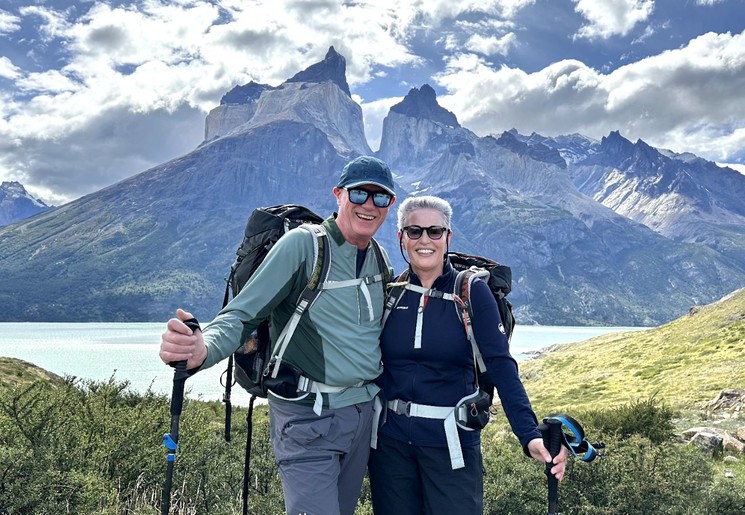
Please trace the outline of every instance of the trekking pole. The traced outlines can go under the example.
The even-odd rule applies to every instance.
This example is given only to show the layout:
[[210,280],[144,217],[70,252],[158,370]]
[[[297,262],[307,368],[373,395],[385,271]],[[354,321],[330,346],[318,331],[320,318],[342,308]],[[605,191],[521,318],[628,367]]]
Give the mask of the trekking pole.
[[231,442],[231,436],[232,412],[231,389],[233,380],[233,364],[234,358],[232,353],[229,358],[227,368],[223,374],[225,377],[225,389],[223,395],[222,400],[225,405],[225,415],[224,436],[225,442]]
[[[179,433],[179,422],[183,404],[185,380],[190,376],[186,370],[187,362],[186,360],[168,364],[174,367],[174,375],[172,391],[170,411],[171,417],[169,433],[163,434],[163,444],[168,450],[166,476],[162,494],[161,515],[168,515],[170,508],[170,497],[172,484],[172,480],[176,451],[178,447]],[[193,332],[200,328],[198,321],[194,318],[183,321]]]
[[[231,392],[233,381],[234,356],[232,353],[229,358],[227,367],[223,375],[225,376],[224,391],[222,400],[225,405],[225,417],[224,438],[226,442],[231,442],[232,409]],[[229,302],[230,296],[230,287],[234,279],[235,273],[235,268],[233,268],[229,277],[226,282],[226,287],[222,307],[225,308]]]
[[[552,458],[556,457],[559,453],[561,449],[562,437],[562,423],[554,419],[544,419],[545,429],[543,433],[544,446],[548,449]],[[558,493],[558,480],[551,472],[554,463],[547,463],[545,470],[547,476],[548,496],[548,515],[558,515],[558,502],[559,498]]]

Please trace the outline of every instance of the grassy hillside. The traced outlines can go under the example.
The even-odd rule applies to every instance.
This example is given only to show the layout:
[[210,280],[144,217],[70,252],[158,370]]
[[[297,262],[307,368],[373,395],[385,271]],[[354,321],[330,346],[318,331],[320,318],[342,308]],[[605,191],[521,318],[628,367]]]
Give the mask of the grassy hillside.
[[693,308],[690,313],[662,326],[639,332],[615,333],[598,337],[576,344],[565,344],[537,359],[521,364],[521,373],[527,390],[538,411],[591,408],[596,409],[654,397],[674,408],[688,409],[700,408],[722,390],[745,385],[745,289],[741,289],[712,304]]
[[35,365],[19,359],[0,356],[0,387],[7,386],[14,387],[42,379],[49,380],[53,382],[61,382],[62,378]]

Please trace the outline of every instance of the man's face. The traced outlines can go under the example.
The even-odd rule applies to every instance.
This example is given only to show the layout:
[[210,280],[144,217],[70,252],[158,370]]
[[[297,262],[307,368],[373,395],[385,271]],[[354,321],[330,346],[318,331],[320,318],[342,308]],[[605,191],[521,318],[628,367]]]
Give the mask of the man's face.
[[[374,195],[378,193],[387,194],[385,190],[373,184],[363,185],[350,188],[351,192],[346,189],[335,187],[333,191],[337,199],[338,209],[337,224],[346,240],[359,248],[366,248],[370,240],[383,222],[396,198],[392,198],[388,207],[377,207],[374,202]],[[367,197],[362,204],[358,203],[365,197],[363,192],[367,192]],[[383,196],[378,195],[378,204],[382,203]]]

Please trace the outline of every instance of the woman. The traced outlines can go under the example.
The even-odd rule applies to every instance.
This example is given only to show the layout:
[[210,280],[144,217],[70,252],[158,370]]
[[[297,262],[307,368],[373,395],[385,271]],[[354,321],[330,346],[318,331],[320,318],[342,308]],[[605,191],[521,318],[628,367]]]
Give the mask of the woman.
[[[388,317],[381,338],[384,371],[378,380],[385,396],[386,406],[379,428],[376,449],[372,450],[369,463],[369,472],[374,512],[378,515],[427,514],[481,514],[483,510],[483,472],[479,430],[468,431],[454,425],[450,414],[459,401],[475,392],[474,355],[463,325],[457,313],[452,296],[437,294],[452,293],[456,274],[446,257],[452,235],[451,226],[452,209],[447,201],[432,196],[406,198],[398,210],[399,237],[401,249],[409,258],[409,285]],[[507,337],[498,329],[501,323],[496,303],[486,283],[477,279],[472,285],[473,330],[490,377],[496,387],[511,426],[527,454],[542,463],[550,463],[552,459],[542,440],[537,420],[519,377],[516,363],[509,353]],[[564,473],[566,454],[564,448],[554,461],[552,471],[560,480]]]

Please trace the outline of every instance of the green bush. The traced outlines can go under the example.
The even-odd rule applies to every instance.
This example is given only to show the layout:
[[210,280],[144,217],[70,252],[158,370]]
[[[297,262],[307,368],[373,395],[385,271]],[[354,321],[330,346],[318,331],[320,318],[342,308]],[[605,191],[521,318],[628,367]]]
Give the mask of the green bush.
[[[167,452],[160,439],[170,426],[169,399],[163,395],[131,393],[126,382],[80,382],[69,379],[58,387],[41,381],[16,388],[0,388],[0,515],[40,514],[159,515]],[[578,415],[591,440],[606,438],[605,458],[589,463],[571,462],[559,489],[561,511],[566,515],[679,514],[726,515],[745,512],[745,484],[738,469],[735,479],[722,477],[719,463],[702,457],[693,447],[678,444],[669,439],[672,412],[652,400]],[[181,418],[179,447],[175,464],[171,500],[171,513],[202,515],[236,515],[240,513],[246,430],[246,409],[234,409],[231,443],[223,439],[223,409],[220,404],[186,400]],[[484,513],[520,515],[547,511],[545,467],[525,457],[519,444],[504,423],[491,423],[482,434],[485,481]],[[283,512],[282,491],[269,440],[267,407],[257,406],[253,418],[250,508],[251,514],[274,515]],[[371,515],[369,489],[365,483],[357,515]]]
[[625,405],[588,412],[581,415],[583,426],[597,431],[602,434],[609,434],[622,439],[637,435],[648,439],[655,444],[660,444],[669,440],[674,436],[674,426],[671,419],[676,415],[674,411],[653,397],[647,400],[633,402]]

